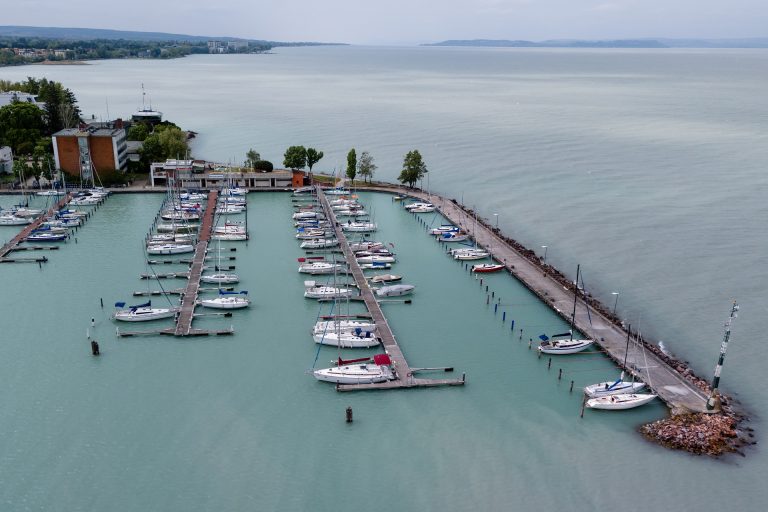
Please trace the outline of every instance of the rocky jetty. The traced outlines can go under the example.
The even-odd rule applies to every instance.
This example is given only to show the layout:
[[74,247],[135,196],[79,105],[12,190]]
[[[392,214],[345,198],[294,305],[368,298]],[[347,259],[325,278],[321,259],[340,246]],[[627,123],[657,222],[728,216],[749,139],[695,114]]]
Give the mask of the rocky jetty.
[[727,413],[708,414],[700,413],[674,415],[668,418],[644,425],[639,428],[640,433],[648,439],[671,449],[681,450],[698,455],[707,455],[716,457],[728,453],[735,452],[743,454],[738,450],[743,446],[754,443],[745,439],[752,436],[751,429],[746,432],[738,430],[739,419],[735,416]]

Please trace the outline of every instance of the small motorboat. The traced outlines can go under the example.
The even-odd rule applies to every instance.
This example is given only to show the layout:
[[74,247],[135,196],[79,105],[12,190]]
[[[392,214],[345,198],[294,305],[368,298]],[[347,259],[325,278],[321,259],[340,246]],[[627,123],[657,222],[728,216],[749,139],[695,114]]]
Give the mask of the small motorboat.
[[432,203],[420,202],[413,202],[415,203],[411,203],[404,205],[404,209],[409,210],[407,211],[412,211],[425,208],[432,208],[432,211],[434,211],[434,206]]
[[438,234],[436,238],[440,241],[445,242],[463,242],[469,240],[469,235],[460,233],[459,231],[452,231],[450,232],[446,232]]
[[587,399],[586,406],[593,409],[610,410],[623,410],[635,408],[647,404],[658,396],[654,394],[643,394],[626,393],[622,394],[616,394]]
[[457,226],[451,225],[442,225],[438,227],[430,229],[429,232],[430,235],[441,235],[446,233],[450,233],[457,232],[460,230]]
[[378,297],[389,297],[402,296],[407,295],[412,293],[415,288],[415,285],[403,284],[395,284],[397,285],[384,286],[374,291]]
[[315,378],[321,381],[329,382],[339,384],[365,384],[383,382],[395,379],[391,367],[391,360],[387,354],[378,354],[373,357],[373,364],[369,363],[351,364],[348,363],[359,361],[370,361],[370,357],[359,360],[345,361],[339,359],[339,365],[331,368],[315,370],[313,374]]
[[381,274],[370,277],[370,281],[374,283],[388,283],[401,281],[403,276],[402,275],[384,274]]
[[334,188],[330,189],[325,189],[324,192],[327,195],[348,195],[351,193],[348,189],[340,188]]
[[362,270],[387,270],[391,268],[391,263],[377,262],[373,262],[371,263],[364,263],[358,264]]
[[214,233],[211,237],[212,240],[229,241],[245,241],[249,238],[247,234],[238,232],[239,233]]
[[28,236],[26,237],[25,241],[30,242],[57,242],[66,240],[67,234],[44,232],[33,232]]
[[501,271],[506,267],[502,264],[477,264],[472,266],[471,271],[477,273],[491,273]]
[[349,245],[351,252],[368,251],[380,248],[384,248],[385,246],[383,242],[371,241],[363,241],[359,242],[351,242]]
[[32,218],[19,217],[14,215],[2,215],[0,218],[0,225],[10,226],[25,225],[30,224],[33,222]]
[[435,211],[436,209],[435,205],[429,204],[426,204],[412,208],[408,209],[412,213],[430,213]]

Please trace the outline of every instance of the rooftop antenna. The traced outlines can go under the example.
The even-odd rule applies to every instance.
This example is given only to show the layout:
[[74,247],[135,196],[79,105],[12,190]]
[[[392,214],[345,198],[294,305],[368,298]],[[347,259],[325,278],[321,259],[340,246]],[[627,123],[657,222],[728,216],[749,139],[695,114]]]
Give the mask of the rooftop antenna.
[[108,102],[108,98],[105,99],[106,105],[106,109],[107,121],[108,123],[111,118],[110,118]]
[[146,93],[144,88],[144,84],[142,82],[141,86],[142,92],[142,111],[146,110],[145,105],[145,99]]

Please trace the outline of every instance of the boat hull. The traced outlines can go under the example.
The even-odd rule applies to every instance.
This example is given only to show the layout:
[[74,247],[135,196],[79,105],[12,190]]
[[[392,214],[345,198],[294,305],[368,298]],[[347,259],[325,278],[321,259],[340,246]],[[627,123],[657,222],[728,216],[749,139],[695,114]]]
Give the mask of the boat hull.
[[596,398],[592,398],[586,401],[586,406],[593,409],[606,410],[626,410],[642,406],[654,400],[658,396],[654,394],[618,394]]

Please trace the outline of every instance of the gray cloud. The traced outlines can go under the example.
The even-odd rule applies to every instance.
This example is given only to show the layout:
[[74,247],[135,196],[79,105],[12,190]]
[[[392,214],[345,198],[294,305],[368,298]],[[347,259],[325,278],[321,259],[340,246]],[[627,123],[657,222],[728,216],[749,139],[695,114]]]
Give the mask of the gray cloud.
[[647,37],[763,37],[768,35],[768,4],[763,0],[579,0],[389,0],[385,2],[366,2],[362,0],[287,0],[280,2],[261,0],[232,0],[218,3],[207,0],[134,0],[117,8],[112,2],[29,0],[18,4],[12,9],[4,9],[2,24],[84,27],[173,32],[215,36],[223,35],[280,40],[341,41],[362,44],[415,43],[454,38],[542,39],[559,38],[593,39]]

